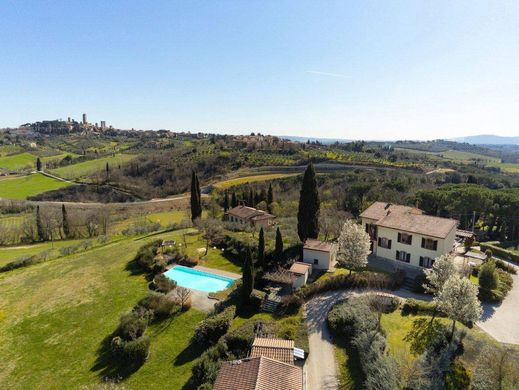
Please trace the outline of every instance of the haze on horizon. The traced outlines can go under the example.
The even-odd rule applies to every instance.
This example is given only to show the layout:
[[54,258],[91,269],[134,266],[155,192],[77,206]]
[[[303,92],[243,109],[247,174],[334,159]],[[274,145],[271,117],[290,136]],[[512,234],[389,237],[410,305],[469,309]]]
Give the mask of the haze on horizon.
[[0,69],[0,127],[10,127],[37,120],[72,117],[79,119],[84,111],[92,122],[104,120],[118,128],[133,128],[236,133],[259,132],[268,134],[351,139],[429,139],[461,137],[478,134],[519,136],[516,119],[519,97],[519,2],[513,1],[367,1],[273,1],[267,2],[233,1],[207,2],[199,1],[111,2],[87,1],[7,1],[0,5],[2,65]]

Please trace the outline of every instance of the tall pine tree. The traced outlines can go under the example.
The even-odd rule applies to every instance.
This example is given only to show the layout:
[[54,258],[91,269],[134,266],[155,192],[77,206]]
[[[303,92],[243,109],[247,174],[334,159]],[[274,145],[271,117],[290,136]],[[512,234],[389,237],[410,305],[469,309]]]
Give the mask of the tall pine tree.
[[319,221],[318,223],[320,204],[319,195],[315,175],[315,171],[312,163],[310,163],[307,168],[304,174],[300,195],[298,214],[298,235],[303,243],[308,238],[317,238],[319,231]]
[[62,227],[65,238],[70,238],[70,227],[68,218],[68,214],[64,204],[62,204]]
[[260,228],[258,243],[258,251],[257,262],[258,266],[262,268],[262,270],[265,270],[265,240],[263,227]]
[[278,264],[282,263],[283,257],[283,246],[284,246],[282,237],[281,232],[279,227],[278,226],[276,231],[275,250],[275,260]]
[[201,198],[201,193],[198,178],[195,172],[192,170],[191,191],[191,216],[192,222],[201,217],[202,213]]
[[36,227],[38,238],[41,241],[45,241],[46,239],[45,233],[41,217],[40,212],[40,208],[41,207],[37,206],[36,211]]
[[254,286],[254,267],[251,253],[250,248],[247,248],[246,254],[243,267],[242,276],[242,300],[244,304],[250,303],[250,299]]

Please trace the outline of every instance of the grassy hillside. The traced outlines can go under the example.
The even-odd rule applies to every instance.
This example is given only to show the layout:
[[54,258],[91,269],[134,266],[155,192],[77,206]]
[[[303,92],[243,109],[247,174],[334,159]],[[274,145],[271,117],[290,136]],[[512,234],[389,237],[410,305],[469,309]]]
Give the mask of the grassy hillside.
[[265,174],[249,176],[236,178],[223,181],[216,184],[215,187],[219,189],[225,189],[234,186],[255,182],[273,180],[293,176],[298,175],[298,173],[272,173],[270,174]]
[[105,168],[107,163],[114,168],[123,163],[130,161],[135,155],[123,154],[116,154],[118,155],[100,158],[58,168],[51,170],[52,173],[58,176],[68,179],[77,179],[92,175],[98,172],[102,172]]
[[492,164],[488,164],[488,166],[501,168],[500,169],[504,172],[511,173],[519,173],[519,164],[509,163],[490,163]]
[[26,152],[22,153],[8,156],[0,157],[0,170],[13,171],[20,170],[26,168],[31,168],[35,169],[36,156]]
[[[148,283],[143,275],[134,272],[130,264],[138,248],[148,241],[170,235],[163,235],[136,241],[128,240],[78,255],[62,258],[0,275],[0,356],[4,364],[0,374],[0,388],[74,388],[99,382],[105,367],[100,349],[105,338],[116,328],[119,316],[130,308],[148,292]],[[190,369],[200,351],[186,349],[196,325],[205,315],[193,309],[168,322],[152,326],[148,333],[152,339],[150,359],[136,372],[124,381],[127,388],[169,388],[180,389],[190,376]]]
[[70,184],[37,173],[26,176],[18,177],[12,177],[0,178],[0,198],[19,199],[25,199],[28,197],[44,192],[58,189],[69,186]]

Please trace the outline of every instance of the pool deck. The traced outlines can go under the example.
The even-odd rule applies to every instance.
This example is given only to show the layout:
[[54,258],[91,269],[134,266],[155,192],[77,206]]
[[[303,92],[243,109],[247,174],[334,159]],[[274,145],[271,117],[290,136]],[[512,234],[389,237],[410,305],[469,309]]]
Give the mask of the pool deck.
[[235,280],[240,279],[241,275],[235,273],[224,271],[218,269],[210,268],[198,265],[192,268],[194,269],[205,272],[210,273],[217,275]]

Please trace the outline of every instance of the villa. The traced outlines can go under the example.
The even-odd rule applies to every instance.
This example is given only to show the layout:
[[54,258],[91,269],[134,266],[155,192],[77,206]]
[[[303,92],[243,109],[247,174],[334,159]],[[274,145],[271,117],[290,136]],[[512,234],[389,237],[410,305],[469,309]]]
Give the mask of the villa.
[[231,222],[245,225],[249,225],[252,227],[259,227],[268,228],[274,224],[275,216],[264,211],[243,205],[240,205],[235,207],[228,210],[225,214],[225,220]]
[[418,267],[429,268],[433,265],[435,258],[453,252],[456,235],[457,220],[426,215],[418,208],[382,202],[375,202],[360,214],[365,231],[370,235],[372,254],[382,258]]

